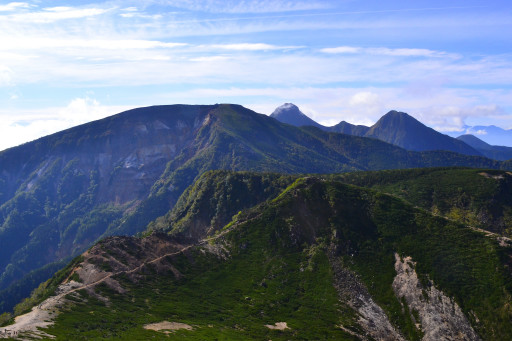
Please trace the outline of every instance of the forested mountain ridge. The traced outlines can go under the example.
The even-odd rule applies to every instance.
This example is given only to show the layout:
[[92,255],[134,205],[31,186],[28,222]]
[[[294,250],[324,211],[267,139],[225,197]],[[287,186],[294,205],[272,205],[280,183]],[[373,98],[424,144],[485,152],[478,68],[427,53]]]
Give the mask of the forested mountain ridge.
[[[148,223],[168,212],[188,186],[207,170],[218,169],[265,171],[284,173],[336,173],[349,171],[438,166],[464,166],[484,168],[511,169],[510,163],[446,152],[411,152],[377,140],[326,132],[313,128],[296,128],[237,105],[224,104],[207,106],[174,105],[140,108],[67,130],[0,153],[0,291],[26,275],[26,283],[34,283],[48,275],[48,265],[78,254],[103,237],[110,235],[132,235],[145,230]],[[27,294],[32,287],[24,284],[25,291],[16,288],[7,293]],[[30,271],[41,269],[37,274]],[[8,303],[3,309],[10,309]]]
[[[86,337],[97,338],[166,339],[166,330],[148,330],[147,326],[165,325],[184,328],[171,331],[176,339],[228,338],[259,339],[326,339],[354,340],[391,338],[395,340],[434,340],[459,337],[469,340],[508,340],[512,334],[509,322],[512,312],[508,308],[512,286],[510,259],[512,248],[510,241],[433,215],[392,196],[342,183],[329,176],[294,178],[248,173],[213,172],[205,174],[184,196],[183,208],[176,208],[189,222],[220,218],[229,222],[220,228],[196,230],[196,242],[188,243],[173,237],[178,231],[168,230],[172,237],[156,234],[140,239],[113,237],[99,243],[40,288],[29,303],[37,303],[49,296],[33,313],[40,313],[55,306],[54,290],[60,283],[59,296],[66,300],[68,309],[50,318],[55,324],[43,332],[62,338]],[[229,221],[209,201],[213,192],[226,196],[251,187],[244,200],[248,203],[253,193],[263,201],[250,208],[244,208]],[[264,183],[271,193],[266,201],[259,184]],[[229,207],[239,196],[232,196],[221,205]],[[193,228],[194,224],[184,223],[181,228]]]

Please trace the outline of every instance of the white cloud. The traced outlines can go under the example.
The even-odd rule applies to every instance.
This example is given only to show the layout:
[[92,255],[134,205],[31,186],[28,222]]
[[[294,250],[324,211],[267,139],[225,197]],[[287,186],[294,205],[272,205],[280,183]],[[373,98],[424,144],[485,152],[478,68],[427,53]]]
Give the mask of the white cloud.
[[5,5],[0,5],[0,12],[7,12],[16,10],[21,8],[21,9],[25,8],[29,8],[32,6],[28,3],[24,2],[12,2]]
[[61,7],[53,7],[49,8],[45,8],[40,11],[28,12],[12,14],[5,16],[5,19],[11,20],[16,22],[20,22],[33,24],[38,23],[51,23],[62,20],[71,19],[77,19],[98,16],[108,12],[112,9],[98,8],[83,8]]
[[97,100],[87,97],[82,98],[74,98],[66,107],[60,108],[51,108],[35,110],[18,110],[12,111],[0,110],[0,119],[2,123],[0,126],[0,150],[15,146],[68,128],[94,120],[100,119],[117,113],[126,110],[130,109],[130,107],[124,106],[109,106],[101,105]]
[[170,6],[195,11],[200,11],[216,13],[262,13],[285,12],[324,9],[331,7],[327,1],[293,1],[271,0],[244,0],[240,1],[236,0],[198,0],[194,1],[186,0],[166,0],[165,3]]
[[414,95],[407,94],[406,89],[399,87],[377,88],[373,87],[355,88],[334,87],[330,88],[308,87],[279,87],[249,88],[230,87],[217,89],[207,88],[195,89],[187,91],[162,94],[159,98],[170,100],[174,102],[197,103],[197,98],[201,98],[203,104],[221,102],[240,103],[260,113],[269,114],[277,107],[286,102],[293,102],[318,122],[328,126],[336,124],[343,120],[353,124],[373,125],[382,115],[393,109],[406,112],[427,125],[443,132],[454,131],[462,131],[467,121],[484,115],[490,118],[504,114],[503,108],[495,104],[482,106],[479,96],[484,96],[492,101],[507,102],[507,97],[512,96],[512,90],[504,93],[500,90],[493,90],[481,95],[480,90],[454,89],[445,89],[441,88],[428,96]]
[[359,92],[355,94],[350,98],[349,103],[351,106],[368,105],[374,105],[378,103],[378,99],[379,99],[378,95],[372,92],[366,91],[362,92]]
[[486,135],[487,133],[487,131],[483,130],[478,130],[474,132],[476,135]]
[[130,49],[143,49],[166,48],[172,48],[186,46],[186,43],[178,43],[147,40],[125,39],[81,39],[51,38],[34,36],[20,37],[11,37],[3,36],[0,46],[0,50],[39,50],[57,48],[75,48],[111,50]]
[[191,57],[190,61],[201,62],[211,62],[224,61],[229,59],[232,57],[227,56],[217,55],[215,56],[208,56],[192,58]]
[[9,85],[12,83],[12,70],[8,67],[0,64],[0,86],[4,86]]
[[84,98],[76,98],[71,101],[68,106],[60,110],[59,111],[59,116],[66,121],[77,122],[86,122],[91,120],[95,120],[100,118],[108,116],[109,112],[108,108],[100,105],[100,104],[97,100],[86,97]]
[[283,50],[296,49],[305,48],[302,46],[280,46],[262,43],[240,43],[236,44],[221,44],[203,45],[199,47],[214,49],[230,50],[241,51],[254,51],[277,50]]
[[320,50],[321,52],[333,54],[337,54],[354,53],[360,53],[362,49],[363,48],[358,47],[346,46],[339,46],[341,47],[328,48],[324,48]]
[[437,58],[442,57],[457,58],[461,57],[455,54],[451,54],[441,51],[436,51],[428,49],[408,48],[388,48],[384,47],[372,48],[368,48],[349,46],[339,46],[341,47],[325,48],[319,50],[324,53],[333,54],[359,54],[382,55],[386,56],[407,57],[433,57]]

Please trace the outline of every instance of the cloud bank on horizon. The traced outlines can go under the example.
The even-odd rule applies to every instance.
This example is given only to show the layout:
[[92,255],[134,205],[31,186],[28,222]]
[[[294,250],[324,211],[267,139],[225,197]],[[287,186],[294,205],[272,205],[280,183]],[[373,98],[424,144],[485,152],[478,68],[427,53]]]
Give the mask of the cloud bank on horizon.
[[495,125],[507,129],[512,128],[512,54],[509,34],[512,30],[512,6],[507,0],[487,2],[473,0],[435,1],[354,1],[216,0],[62,1],[35,0],[0,3],[0,150],[82,123],[114,114],[125,109],[146,105],[184,103],[193,104],[238,103],[267,115],[284,102],[293,102],[312,118],[325,125],[333,125],[343,120],[356,124],[370,125],[391,109],[405,111],[431,127],[446,133],[462,134],[471,126]]

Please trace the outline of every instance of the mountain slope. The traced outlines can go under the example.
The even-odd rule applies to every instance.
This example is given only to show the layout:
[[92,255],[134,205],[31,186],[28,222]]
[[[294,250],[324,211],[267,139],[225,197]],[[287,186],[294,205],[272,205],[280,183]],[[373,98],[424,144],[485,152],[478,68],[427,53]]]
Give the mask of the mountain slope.
[[[141,240],[116,236],[98,244],[60,274],[61,282],[59,298],[68,302],[66,312],[57,315],[54,325],[43,332],[65,339],[80,337],[95,338],[166,339],[165,329],[159,332],[143,328],[167,321],[168,328],[186,325],[191,328],[173,331],[173,337],[180,339],[328,339],[353,340],[390,338],[397,340],[437,339],[508,340],[512,334],[510,303],[512,278],[509,266],[512,249],[510,242],[434,216],[390,196],[333,181],[310,177],[297,180],[274,199],[239,214],[223,230],[205,234],[201,243],[184,245],[162,235],[153,235]],[[33,310],[33,315],[55,306],[56,298],[51,297]],[[42,286],[39,292],[43,292],[54,281]]]
[[151,187],[165,169],[167,161],[177,156],[194,135],[211,106],[166,106],[137,109],[67,130],[0,153],[1,202],[0,211],[0,288],[4,288],[27,272],[44,265],[83,251],[99,238],[111,223],[121,218],[127,210],[149,194]]
[[480,153],[463,142],[442,134],[424,125],[412,117],[402,112],[390,111],[371,127],[365,135],[365,137],[376,138],[401,147],[408,150],[418,151],[437,150],[451,151],[467,155],[481,155]]
[[[399,197],[413,205],[449,219],[508,237],[512,237],[512,199],[509,194],[512,190],[512,172],[462,168],[424,168],[418,169],[354,172],[321,176],[324,178],[373,189]],[[233,216],[260,202],[271,199],[297,179],[297,175],[289,176],[267,173],[212,171],[204,174],[184,192],[173,209],[149,225],[146,234],[153,231],[168,232],[181,240],[196,241],[206,232],[213,233],[227,224]]]
[[483,156],[497,160],[508,160],[512,159],[512,147],[500,146],[493,146],[483,141],[475,136],[470,134],[458,136],[457,139],[464,142],[480,152]]
[[155,231],[166,232],[181,240],[192,242],[196,242],[206,234],[210,234],[220,229],[230,222],[233,216],[260,203],[275,197],[288,186],[296,180],[297,176],[285,175],[274,173],[233,172],[225,171],[210,171],[205,173],[191,186],[186,189],[172,210],[149,225],[146,234]]
[[436,215],[440,215],[456,221],[509,237],[512,237],[512,187],[512,173],[505,171],[497,171],[474,169],[446,168],[432,168],[430,169],[394,170],[374,172],[356,172],[337,175],[332,175],[333,179],[347,183],[370,188],[399,197]]
[[484,168],[511,168],[510,163],[500,163],[481,157],[472,157],[446,152],[413,153],[381,141],[325,132],[313,127],[301,129],[285,124],[237,105],[161,106],[136,109],[101,120],[70,129],[0,153],[0,290],[5,289],[32,271],[71,256],[77,255],[101,238],[111,235],[133,235],[145,230],[148,223],[165,214],[173,207],[185,189],[205,172],[214,169],[267,171],[285,173],[334,173],[358,170],[436,166],[470,166]]

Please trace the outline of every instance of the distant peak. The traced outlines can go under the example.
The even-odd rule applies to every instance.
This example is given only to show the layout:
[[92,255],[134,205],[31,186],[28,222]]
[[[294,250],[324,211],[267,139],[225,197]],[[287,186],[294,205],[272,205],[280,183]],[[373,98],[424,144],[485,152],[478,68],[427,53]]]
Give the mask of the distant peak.
[[392,110],[383,116],[392,116],[409,117],[413,117],[408,114],[407,113],[395,110]]
[[373,126],[378,126],[383,124],[387,125],[391,125],[395,126],[401,124],[414,125],[418,125],[425,126],[423,124],[412,116],[404,112],[392,110],[386,114],[379,119],[379,121]]
[[285,103],[279,107],[282,108],[295,108],[299,109],[298,108],[295,104],[291,103]]
[[269,116],[278,120],[278,121],[296,126],[311,126],[322,127],[322,126],[310,118],[301,111],[295,104],[291,103],[284,103],[284,104],[275,109],[274,112]]
[[280,106],[275,109],[271,116],[274,115],[276,115],[285,112],[291,112],[296,114],[300,114],[304,115],[296,105],[292,103],[284,103],[284,104]]
[[271,113],[271,117],[277,117],[275,116],[283,115],[306,116],[305,114],[300,111],[300,110],[295,104],[291,103],[284,103],[284,104],[276,108],[272,114]]

